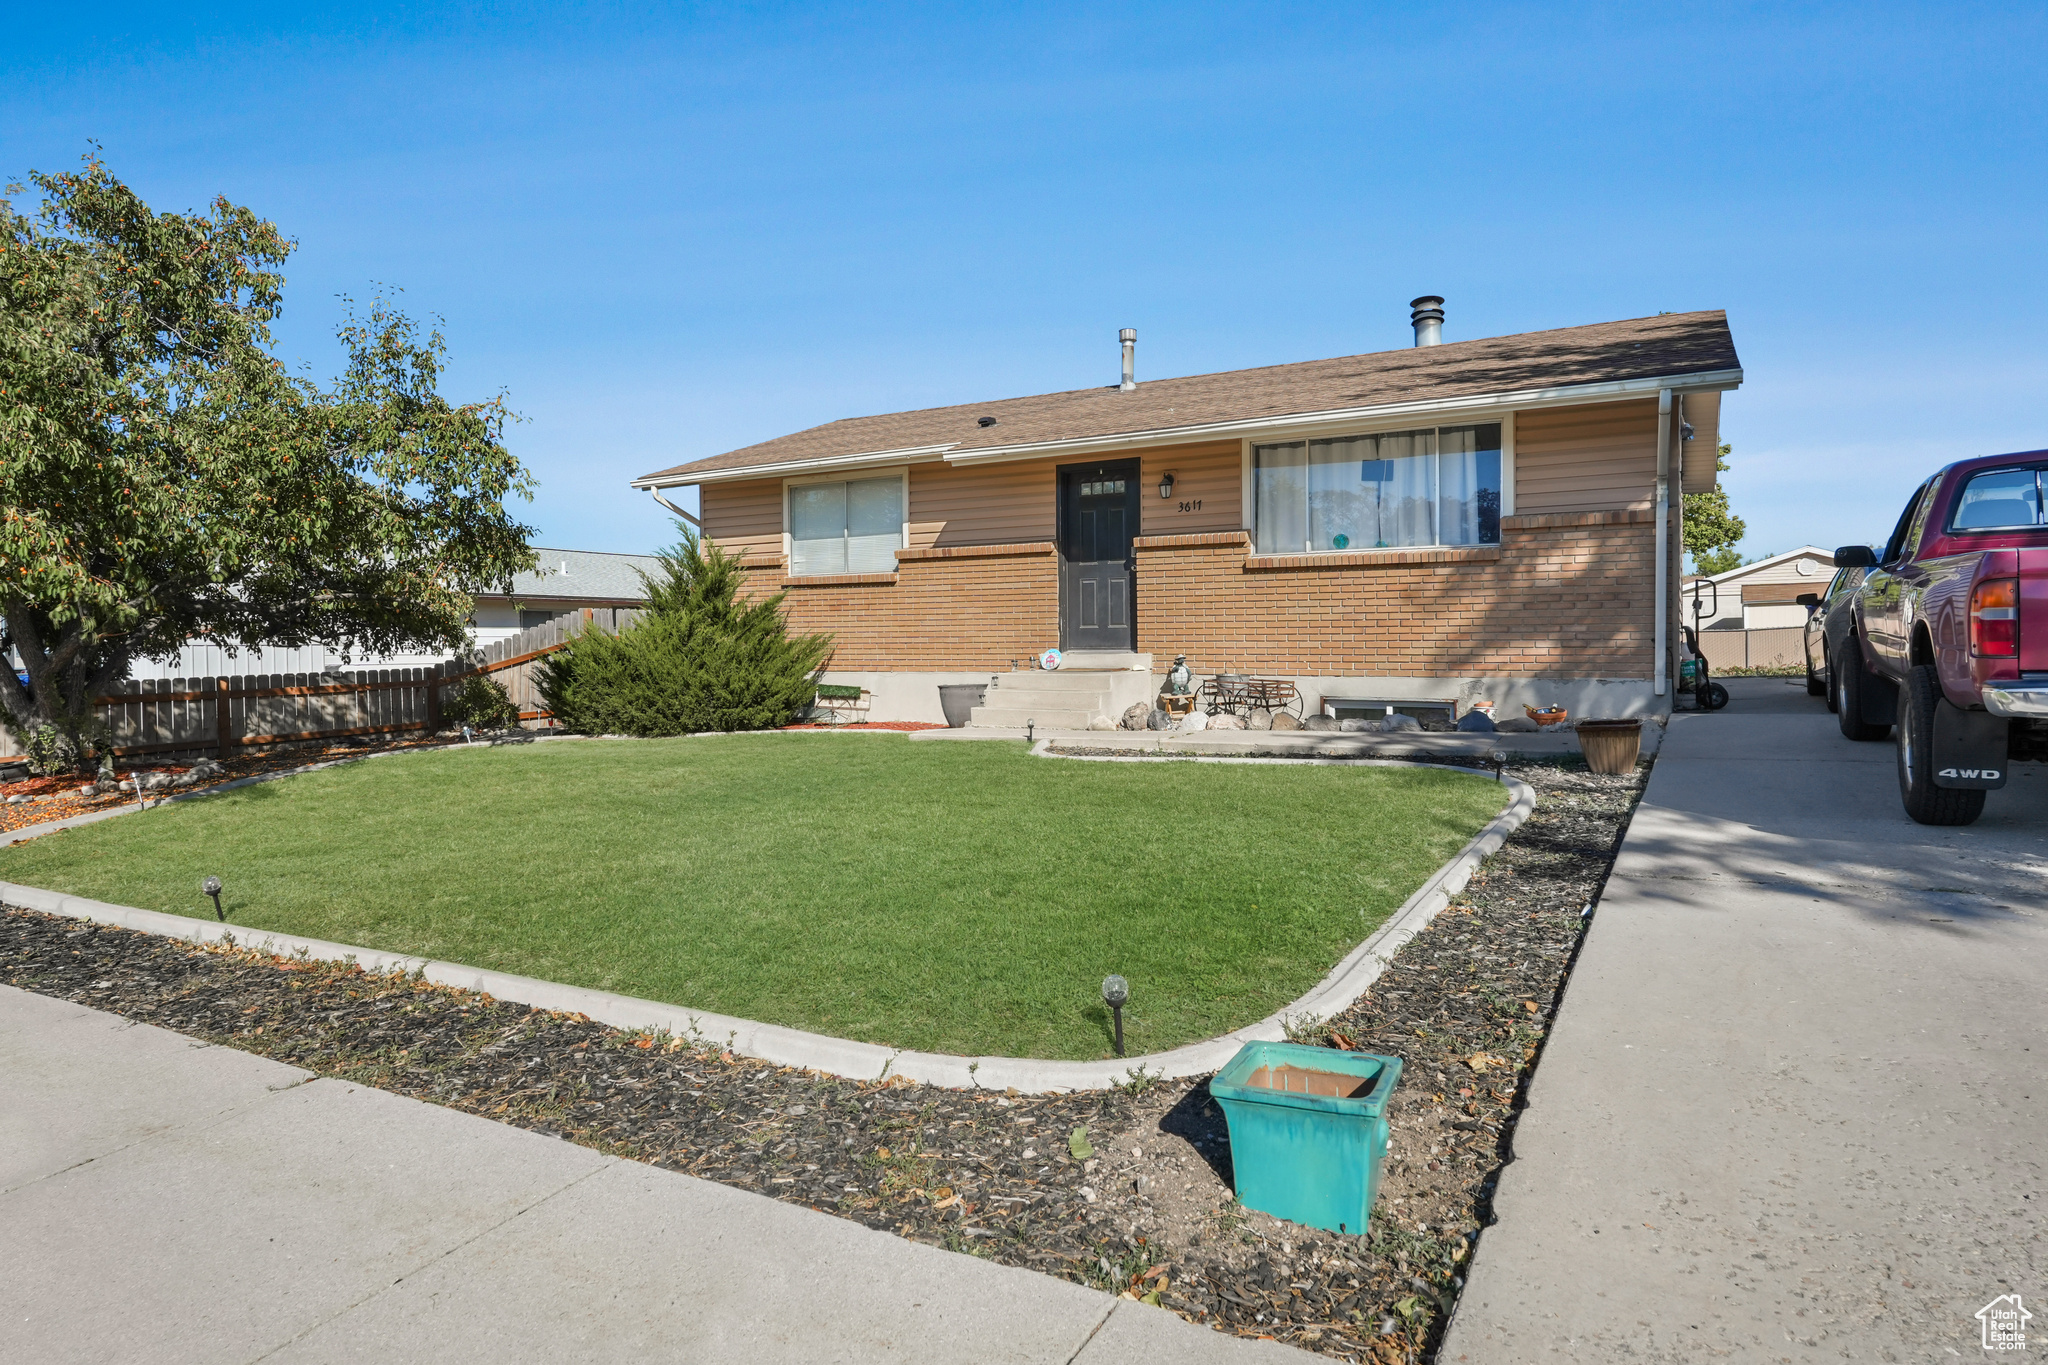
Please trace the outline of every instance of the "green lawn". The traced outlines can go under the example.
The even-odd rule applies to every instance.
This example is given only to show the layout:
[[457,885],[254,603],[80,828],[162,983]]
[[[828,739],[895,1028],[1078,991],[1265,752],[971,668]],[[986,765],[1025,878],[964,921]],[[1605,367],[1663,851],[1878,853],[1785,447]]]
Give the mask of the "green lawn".
[[341,767],[73,829],[0,851],[0,879],[185,915],[211,917],[199,880],[218,873],[233,922],[541,977],[910,1049],[1070,1058],[1110,1056],[1100,978],[1117,971],[1133,982],[1126,1032],[1132,1053],[1167,1048],[1254,1022],[1310,987],[1506,804],[1492,781],[1443,770],[1176,763],[1113,764],[1031,759],[1020,742],[909,742],[901,737],[796,735],[549,744],[422,753]]

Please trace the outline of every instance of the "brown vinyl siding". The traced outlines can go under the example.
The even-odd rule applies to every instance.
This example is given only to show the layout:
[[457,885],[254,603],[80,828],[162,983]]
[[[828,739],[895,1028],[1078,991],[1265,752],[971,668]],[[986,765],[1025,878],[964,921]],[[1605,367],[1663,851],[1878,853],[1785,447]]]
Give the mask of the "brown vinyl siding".
[[1657,402],[1645,400],[1518,412],[1515,420],[1515,511],[1519,516],[1651,508],[1655,497]]
[[[1246,525],[1242,513],[1242,444],[1234,440],[1142,451],[1140,528],[1146,536],[1176,535],[1241,530]],[[1169,470],[1176,476],[1173,497],[1163,500],[1157,495],[1160,478]],[[1200,502],[1200,507],[1181,512],[1182,503]]]
[[1055,475],[1052,461],[956,467],[934,462],[910,466],[910,549],[1051,541],[1055,530]]
[[758,564],[771,559],[779,564],[783,549],[782,482],[777,478],[724,484],[703,485],[700,490],[702,519],[705,533],[730,554],[745,551],[750,562]]

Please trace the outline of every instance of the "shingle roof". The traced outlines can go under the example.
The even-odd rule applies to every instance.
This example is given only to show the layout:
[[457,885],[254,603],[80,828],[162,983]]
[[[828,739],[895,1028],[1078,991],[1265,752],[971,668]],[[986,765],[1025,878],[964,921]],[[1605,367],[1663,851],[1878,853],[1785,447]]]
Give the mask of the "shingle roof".
[[1142,434],[1210,423],[1740,369],[1724,311],[1713,309],[1259,368],[1141,382],[1135,392],[1123,393],[1115,385],[994,401],[846,419],[646,475],[640,482],[758,466],[939,446],[949,446],[948,455],[1056,441]]
[[537,569],[515,575],[510,596],[522,600],[553,598],[645,600],[646,594],[638,570],[653,576],[662,573],[660,561],[652,556],[533,547],[539,561]]

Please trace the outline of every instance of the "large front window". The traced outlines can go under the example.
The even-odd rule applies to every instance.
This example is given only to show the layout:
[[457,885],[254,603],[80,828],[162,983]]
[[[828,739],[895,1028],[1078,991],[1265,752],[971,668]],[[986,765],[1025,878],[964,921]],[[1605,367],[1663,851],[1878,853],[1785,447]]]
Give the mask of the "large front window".
[[1253,451],[1256,549],[1262,554],[1323,553],[1414,546],[1498,544],[1501,500],[1501,425],[1483,424],[1263,445]]
[[793,484],[788,491],[791,544],[790,574],[797,576],[895,572],[895,551],[903,546],[903,481],[898,475],[841,482]]

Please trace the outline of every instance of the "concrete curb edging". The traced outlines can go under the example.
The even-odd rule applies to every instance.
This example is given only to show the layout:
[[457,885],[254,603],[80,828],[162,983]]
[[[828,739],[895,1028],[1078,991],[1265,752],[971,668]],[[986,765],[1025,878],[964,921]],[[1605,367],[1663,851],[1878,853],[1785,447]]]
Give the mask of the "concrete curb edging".
[[[1536,793],[1524,783],[1508,777],[1509,804],[1310,991],[1259,1022],[1216,1038],[1149,1055],[1096,1062],[928,1054],[854,1041],[637,998],[462,965],[105,903],[39,888],[0,882],[0,901],[31,910],[205,944],[223,943],[282,956],[353,962],[371,971],[417,973],[427,980],[542,1009],[577,1014],[620,1029],[657,1031],[726,1045],[733,1052],[771,1063],[872,1082],[892,1076],[940,1086],[1042,1093],[1109,1089],[1141,1072],[1161,1079],[1216,1072],[1247,1042],[1284,1040],[1289,1025],[1339,1014],[1366,992],[1395,954],[1444,908],[1477,868],[1532,813]],[[1457,772],[1470,770],[1392,760],[1255,758],[1149,758],[1053,754],[1042,740],[1032,747],[1033,756],[1084,762],[1186,762],[1405,767]]]

